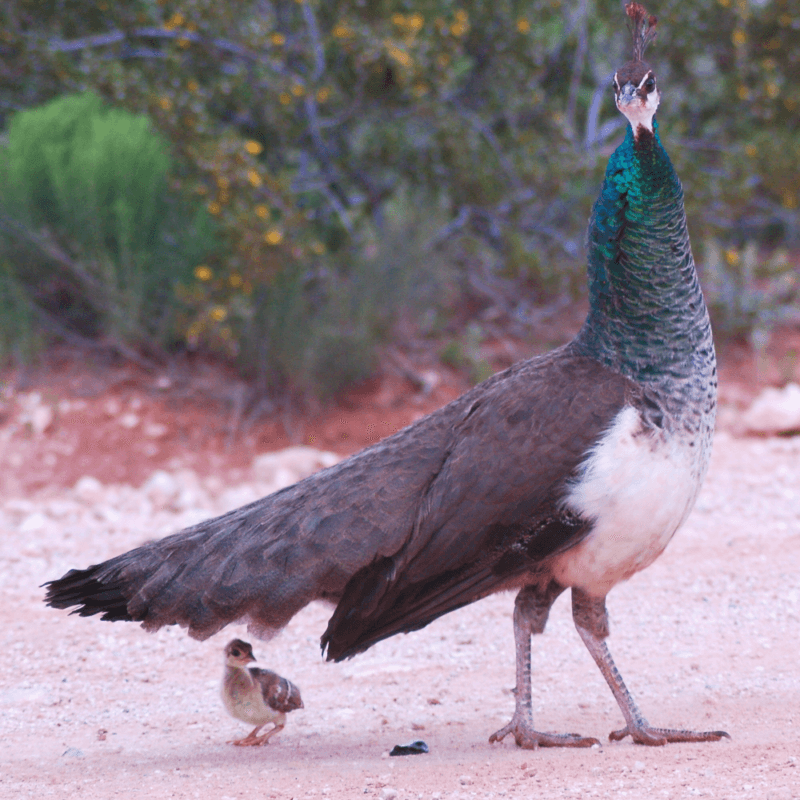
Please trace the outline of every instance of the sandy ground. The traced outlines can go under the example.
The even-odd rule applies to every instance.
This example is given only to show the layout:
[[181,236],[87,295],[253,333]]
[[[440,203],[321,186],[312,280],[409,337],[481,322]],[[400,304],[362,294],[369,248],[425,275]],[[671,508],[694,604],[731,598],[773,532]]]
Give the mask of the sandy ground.
[[[343,665],[322,662],[318,643],[330,609],[309,606],[272,642],[253,642],[260,663],[286,675],[301,688],[306,708],[290,715],[286,729],[265,748],[234,748],[225,741],[246,734],[246,727],[225,714],[218,695],[222,647],[233,635],[248,638],[244,628],[232,627],[202,644],[171,628],[150,636],[135,625],[78,618],[43,606],[40,583],[164,534],[247,497],[257,486],[219,487],[186,470],[147,487],[82,485],[79,489],[52,489],[0,502],[0,797],[5,798],[317,798],[498,798],[502,797],[759,798],[786,800],[800,796],[800,439],[738,440],[723,432],[717,438],[711,470],[693,515],[657,563],[611,593],[608,604],[612,620],[611,650],[635,697],[653,725],[728,730],[731,741],[646,748],[625,741],[585,750],[520,750],[510,741],[490,746],[488,736],[508,721],[513,709],[512,595],[497,595],[436,621],[423,631],[383,642]],[[534,640],[534,719],[541,730],[578,732],[603,739],[623,722],[620,711],[572,626],[567,596],[556,603],[546,634]],[[418,739],[428,742],[428,755],[389,758],[390,747]]]

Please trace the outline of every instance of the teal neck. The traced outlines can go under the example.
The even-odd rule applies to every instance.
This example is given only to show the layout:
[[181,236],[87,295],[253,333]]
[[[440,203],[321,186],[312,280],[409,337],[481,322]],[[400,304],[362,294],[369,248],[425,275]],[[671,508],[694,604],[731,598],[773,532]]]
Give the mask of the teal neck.
[[589,315],[574,344],[583,353],[641,383],[670,388],[668,384],[696,376],[699,358],[713,369],[714,358],[710,327],[690,248],[681,185],[658,135],[656,121],[652,134],[643,130],[636,141],[629,125],[624,140],[610,158],[601,192],[594,207],[588,235]]

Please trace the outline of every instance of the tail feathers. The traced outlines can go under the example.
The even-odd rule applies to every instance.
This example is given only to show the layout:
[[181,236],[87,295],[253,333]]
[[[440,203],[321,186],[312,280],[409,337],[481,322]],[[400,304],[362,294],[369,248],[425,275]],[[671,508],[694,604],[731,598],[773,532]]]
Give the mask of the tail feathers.
[[118,586],[102,584],[96,577],[100,566],[94,565],[84,570],[70,570],[63,578],[43,584],[47,587],[46,600],[47,604],[55,608],[64,609],[79,605],[72,613],[87,616],[102,614],[101,619],[109,621],[132,620],[128,611],[126,598]]
[[174,624],[185,627],[193,638],[206,639],[231,622],[248,621],[259,636],[266,637],[283,627],[301,608],[338,584],[340,592],[346,580],[336,575],[329,559],[309,558],[309,543],[280,530],[266,533],[244,517],[229,516],[212,520],[197,527],[149,544],[83,570],[72,570],[64,576],[47,584],[46,602],[57,609],[76,607],[74,613],[84,616],[100,614],[103,620],[139,621],[147,631]]

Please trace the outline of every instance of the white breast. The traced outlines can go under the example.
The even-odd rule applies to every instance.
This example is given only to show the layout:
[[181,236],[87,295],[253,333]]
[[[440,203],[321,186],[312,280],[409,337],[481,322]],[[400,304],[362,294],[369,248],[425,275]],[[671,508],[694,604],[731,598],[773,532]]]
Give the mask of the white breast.
[[260,687],[246,670],[227,668],[224,678],[221,693],[223,702],[228,712],[235,718],[247,723],[255,725],[262,725],[272,721],[280,714],[265,703]]
[[700,448],[677,436],[653,438],[643,430],[638,412],[628,406],[617,417],[613,425],[590,454],[565,500],[565,507],[595,522],[592,532],[580,544],[558,556],[554,564],[554,577],[564,586],[577,587],[594,596],[605,596],[614,585],[648,566],[658,557],[692,508],[703,476],[704,466],[698,463]]

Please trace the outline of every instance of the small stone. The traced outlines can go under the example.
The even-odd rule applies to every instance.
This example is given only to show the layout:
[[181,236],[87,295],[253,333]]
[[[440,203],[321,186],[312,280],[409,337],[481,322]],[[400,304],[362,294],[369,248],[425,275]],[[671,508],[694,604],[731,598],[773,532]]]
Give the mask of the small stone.
[[138,415],[134,413],[130,412],[121,416],[118,421],[124,427],[128,429],[133,429],[139,425],[140,419]]
[[98,479],[92,476],[87,475],[81,477],[76,483],[74,487],[74,491],[81,499],[88,500],[94,499],[103,491],[103,485]]
[[381,789],[381,797],[385,800],[395,800],[398,796],[398,791],[393,787],[386,786]]
[[634,769],[637,771],[644,771],[646,766],[644,762],[638,760],[634,762]]
[[62,753],[62,757],[73,758],[84,758],[84,753],[79,748],[70,747]]
[[45,527],[48,522],[48,517],[40,511],[36,511],[24,518],[19,527],[20,533],[28,533],[38,531]]
[[763,390],[744,414],[742,420],[747,431],[754,433],[769,434],[786,433],[800,431],[800,385],[791,382],[781,389],[770,387]]
[[469,775],[463,775],[459,777],[459,782],[463,785],[471,785],[474,781],[473,777]]
[[52,423],[54,416],[52,408],[47,405],[38,405],[30,411],[28,420],[32,430],[36,435],[40,435],[46,431]]
[[146,423],[143,429],[144,435],[149,438],[156,439],[164,437],[167,434],[168,430],[167,426],[160,423]]

